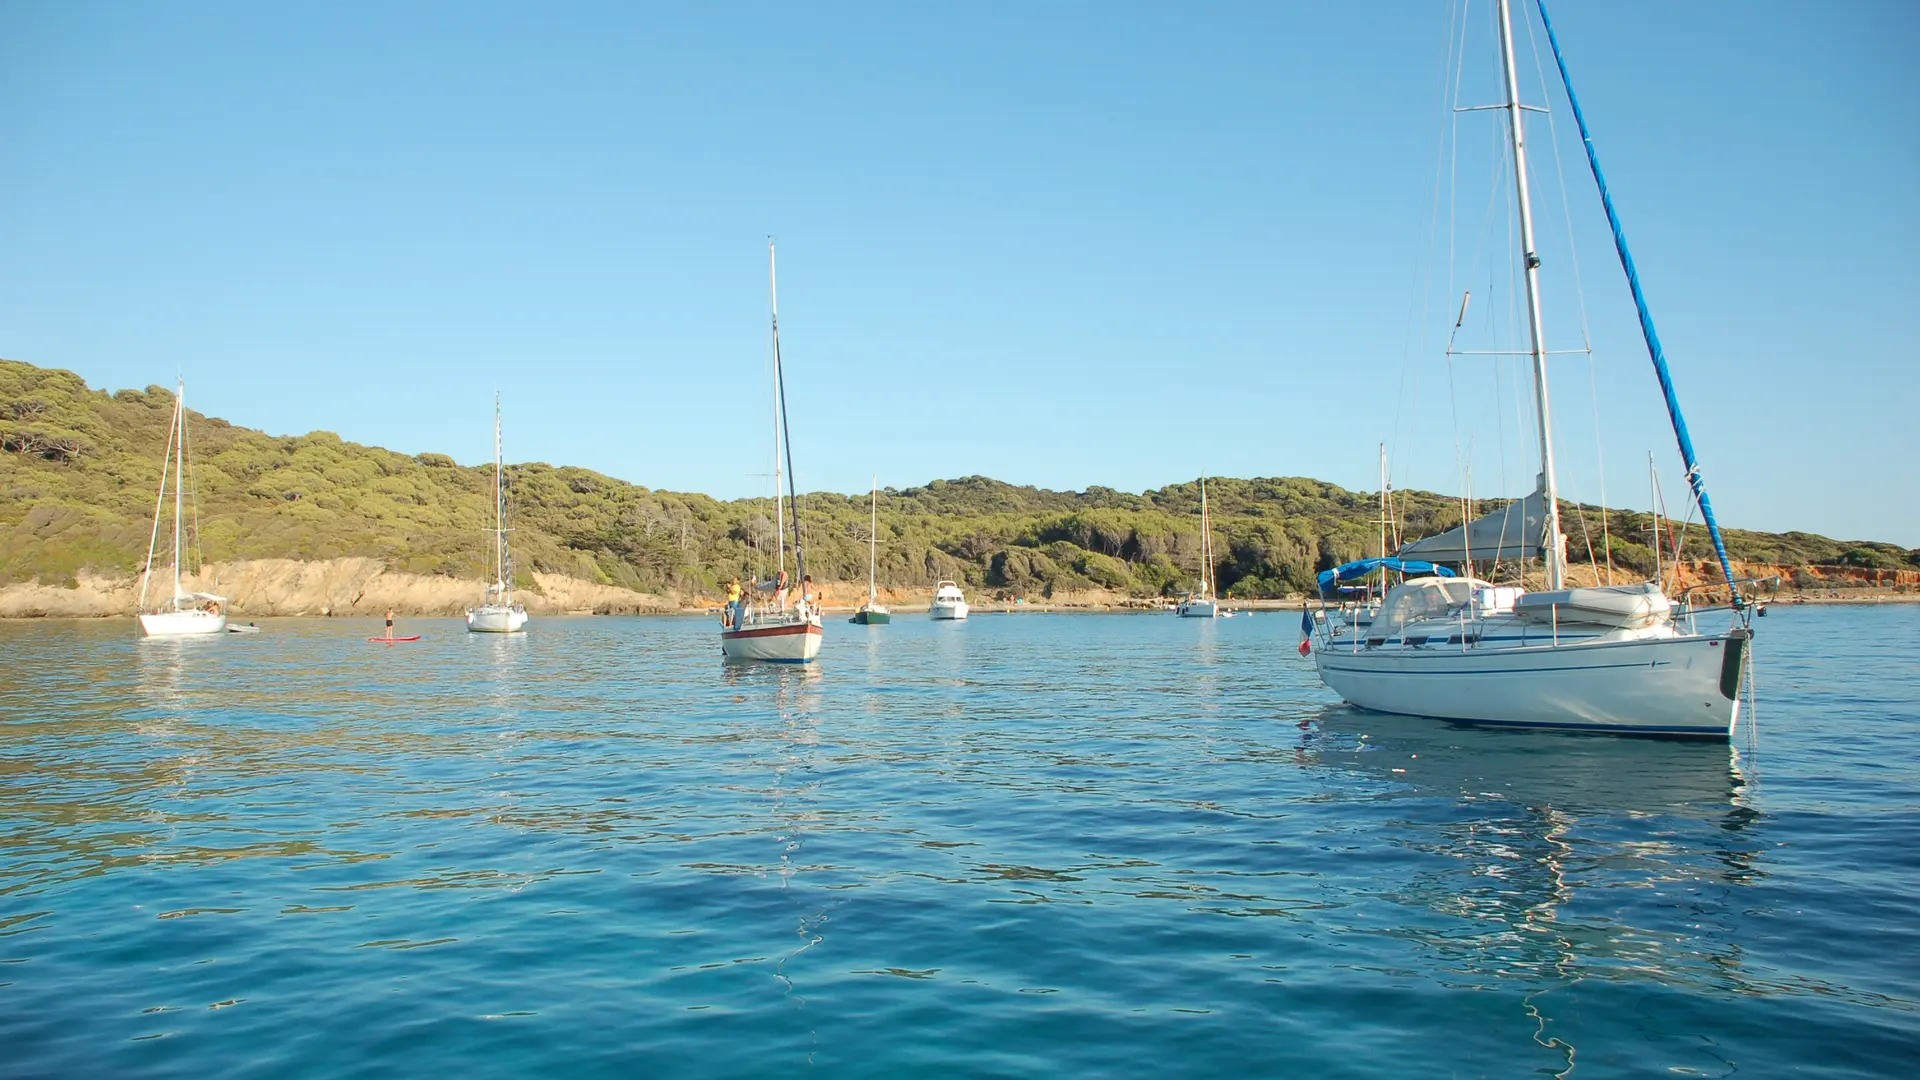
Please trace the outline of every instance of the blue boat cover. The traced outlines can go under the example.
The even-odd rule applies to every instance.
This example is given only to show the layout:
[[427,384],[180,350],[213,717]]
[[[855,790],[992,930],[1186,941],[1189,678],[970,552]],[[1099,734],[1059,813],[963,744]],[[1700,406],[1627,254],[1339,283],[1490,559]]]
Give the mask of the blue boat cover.
[[1352,581],[1366,576],[1377,569],[1396,571],[1406,574],[1434,574],[1447,577],[1454,576],[1454,571],[1446,567],[1423,561],[1394,558],[1370,558],[1347,563],[1319,573],[1316,578],[1323,594],[1338,581]]

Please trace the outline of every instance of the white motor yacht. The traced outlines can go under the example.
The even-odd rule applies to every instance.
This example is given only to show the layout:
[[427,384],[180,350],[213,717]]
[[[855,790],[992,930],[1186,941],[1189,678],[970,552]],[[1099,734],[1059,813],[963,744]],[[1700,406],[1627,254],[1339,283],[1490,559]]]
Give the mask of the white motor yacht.
[[969,612],[969,606],[960,587],[955,582],[948,580],[940,580],[937,584],[930,610],[931,617],[935,619],[960,620],[967,619]]

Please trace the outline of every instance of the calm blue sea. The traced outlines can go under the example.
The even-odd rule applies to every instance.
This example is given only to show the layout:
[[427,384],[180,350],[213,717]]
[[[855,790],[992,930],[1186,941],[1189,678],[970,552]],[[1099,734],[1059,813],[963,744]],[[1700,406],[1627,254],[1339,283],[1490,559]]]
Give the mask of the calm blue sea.
[[470,637],[456,621],[404,622],[420,644],[370,646],[371,621],[280,619],[255,636],[140,642],[129,621],[0,624],[0,1073],[9,1076],[639,1076],[1905,1076],[1920,1060],[1920,605],[1868,608],[1779,607],[1757,624],[1758,754],[1735,748],[1455,727],[1340,708],[1294,651],[1298,618],[1280,613],[1207,624],[1161,615],[983,615],[957,625],[911,616],[875,629],[834,622],[816,668],[726,668],[708,619],[539,618],[525,637]]

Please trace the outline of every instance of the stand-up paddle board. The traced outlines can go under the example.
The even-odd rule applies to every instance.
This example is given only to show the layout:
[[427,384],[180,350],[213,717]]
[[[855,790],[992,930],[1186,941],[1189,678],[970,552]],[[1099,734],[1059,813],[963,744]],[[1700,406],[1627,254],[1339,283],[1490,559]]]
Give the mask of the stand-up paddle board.
[[385,643],[389,644],[394,643],[416,642],[422,639],[418,634],[411,636],[400,636],[392,637],[378,636],[367,638],[368,641],[374,643]]

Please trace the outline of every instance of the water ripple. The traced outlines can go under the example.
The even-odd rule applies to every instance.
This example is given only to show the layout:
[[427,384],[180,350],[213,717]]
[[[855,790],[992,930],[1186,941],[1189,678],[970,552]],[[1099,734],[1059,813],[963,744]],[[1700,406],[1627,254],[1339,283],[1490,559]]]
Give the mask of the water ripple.
[[832,629],[819,666],[804,670],[723,666],[706,620],[545,619],[523,638],[470,637],[454,622],[424,622],[417,646],[367,646],[363,625],[282,619],[257,636],[193,642],[136,641],[123,623],[0,625],[0,1036],[9,1075],[367,1075],[442,1069],[477,1075],[748,1076],[811,1068],[831,1075],[1254,1074],[1892,1075],[1920,1056],[1920,936],[1909,914],[1920,879],[1920,608],[1866,610],[1778,608],[1761,628],[1759,751],[1462,728],[1341,708],[1292,654],[1296,620],[1267,616],[1202,625],[1165,617],[1024,615]]

